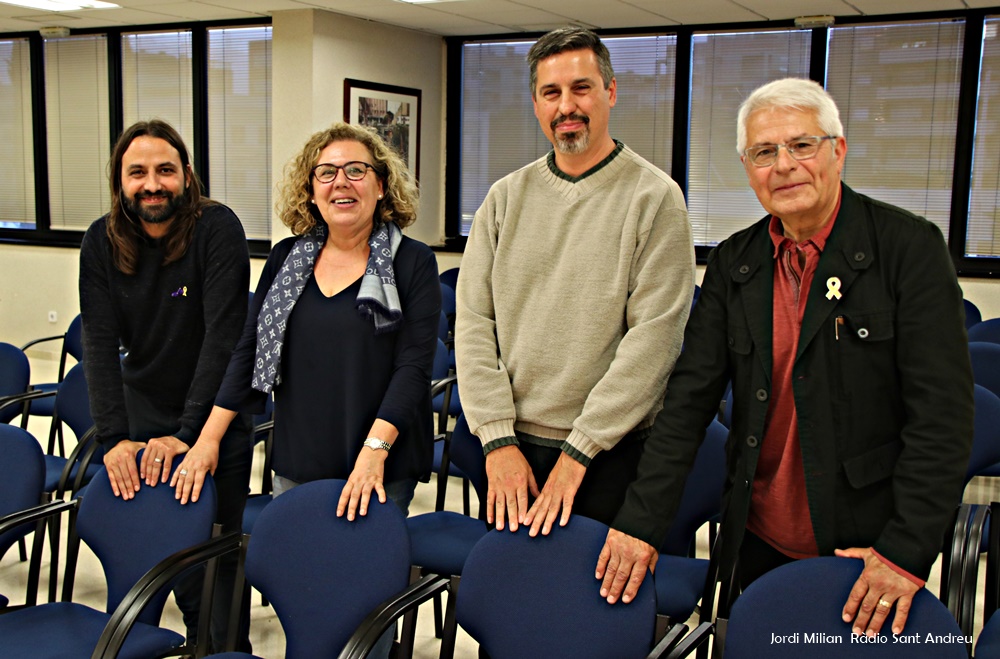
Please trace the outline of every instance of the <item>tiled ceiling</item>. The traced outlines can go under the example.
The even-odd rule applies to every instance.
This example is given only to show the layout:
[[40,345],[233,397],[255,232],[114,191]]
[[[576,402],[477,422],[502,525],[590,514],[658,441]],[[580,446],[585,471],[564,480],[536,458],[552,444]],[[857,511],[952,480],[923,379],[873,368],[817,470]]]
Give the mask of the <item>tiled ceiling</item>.
[[46,26],[62,26],[75,29],[253,18],[287,10],[320,9],[439,35],[472,35],[544,31],[570,23],[596,28],[650,27],[683,24],[705,24],[787,19],[813,15],[854,16],[993,7],[999,0],[556,0],[451,0],[417,5],[391,0],[114,0],[121,8],[54,13],[28,9],[0,2],[0,32],[34,31]]

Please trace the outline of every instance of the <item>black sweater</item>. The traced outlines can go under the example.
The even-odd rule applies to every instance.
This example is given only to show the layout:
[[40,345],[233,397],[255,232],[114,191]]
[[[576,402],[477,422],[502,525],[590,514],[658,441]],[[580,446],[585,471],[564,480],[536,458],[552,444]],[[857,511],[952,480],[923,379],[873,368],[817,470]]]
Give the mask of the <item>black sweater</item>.
[[[281,361],[281,384],[275,388],[275,425],[273,465],[275,473],[297,482],[349,476],[369,430],[377,417],[391,423],[400,431],[385,465],[385,482],[408,478],[428,478],[433,452],[432,412],[429,391],[440,313],[440,285],[434,253],[425,245],[404,236],[393,263],[403,314],[403,325],[399,330],[375,336],[372,321],[362,317],[355,307],[361,280],[327,299],[311,277],[289,317]],[[266,395],[251,388],[258,315],[264,298],[297,239],[292,237],[275,244],[261,275],[243,334],[215,403],[224,408],[244,412],[261,412]]]
[[[146,239],[140,244],[136,275],[126,275],[115,268],[104,216],[93,223],[83,239],[80,257],[80,300],[83,325],[84,363],[98,440],[110,446],[130,436],[122,383],[154,401],[179,420],[174,436],[191,446],[197,438],[209,413],[246,316],[249,282],[249,256],[242,224],[231,210],[221,204],[206,205],[197,223],[191,244],[182,258],[164,266],[162,240]],[[124,359],[119,359],[119,344],[128,352]]]

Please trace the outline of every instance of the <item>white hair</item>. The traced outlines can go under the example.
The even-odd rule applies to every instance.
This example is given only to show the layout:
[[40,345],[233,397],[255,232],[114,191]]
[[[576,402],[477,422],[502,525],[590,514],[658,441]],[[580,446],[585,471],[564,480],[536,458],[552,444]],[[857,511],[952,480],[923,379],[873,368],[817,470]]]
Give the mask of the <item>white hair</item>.
[[786,78],[773,81],[758,88],[740,105],[737,123],[737,152],[742,155],[747,146],[747,123],[751,114],[758,111],[779,108],[788,108],[804,111],[816,111],[818,123],[825,135],[843,136],[843,128],[837,107],[833,99],[826,90],[815,81],[801,78]]

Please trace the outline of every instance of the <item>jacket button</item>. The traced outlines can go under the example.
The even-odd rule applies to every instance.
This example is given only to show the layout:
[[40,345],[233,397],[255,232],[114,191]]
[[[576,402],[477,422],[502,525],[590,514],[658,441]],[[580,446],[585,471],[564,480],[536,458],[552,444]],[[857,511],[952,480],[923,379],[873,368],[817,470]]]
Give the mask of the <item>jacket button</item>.
[[760,388],[755,393],[757,400],[762,402],[767,400],[768,396],[768,392],[764,389]]
[[748,274],[750,270],[749,266],[744,264],[740,266],[738,270],[740,274]]
[[732,347],[735,345],[735,339],[732,337],[728,337],[727,341],[729,346]]
[[747,447],[754,448],[758,446],[758,439],[754,436],[749,436],[746,440]]
[[859,328],[857,332],[858,337],[862,339],[866,339],[869,335],[869,331],[865,328]]
[[865,254],[862,252],[856,252],[853,258],[856,262],[860,262],[864,260],[865,260]]

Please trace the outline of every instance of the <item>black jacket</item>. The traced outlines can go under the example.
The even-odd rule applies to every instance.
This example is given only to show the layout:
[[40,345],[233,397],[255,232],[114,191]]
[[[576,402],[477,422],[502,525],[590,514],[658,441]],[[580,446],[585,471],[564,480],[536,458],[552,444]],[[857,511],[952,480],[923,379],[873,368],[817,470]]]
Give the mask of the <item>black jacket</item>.
[[[844,185],[840,210],[809,290],[792,377],[810,514],[820,554],[829,555],[836,548],[871,546],[893,563],[925,579],[941,547],[942,536],[961,497],[973,433],[973,383],[964,324],[963,297],[944,241],[938,227],[905,211],[860,195]],[[728,443],[721,565],[724,574],[734,564],[746,522],[771,392],[774,247],[768,234],[769,216],[720,244],[710,256],[701,294],[685,332],[685,349],[669,382],[665,403],[646,445],[638,475],[613,526],[658,547],[676,511],[687,472],[729,380],[733,382],[734,408]],[[827,297],[829,278],[839,277],[841,298]]]

